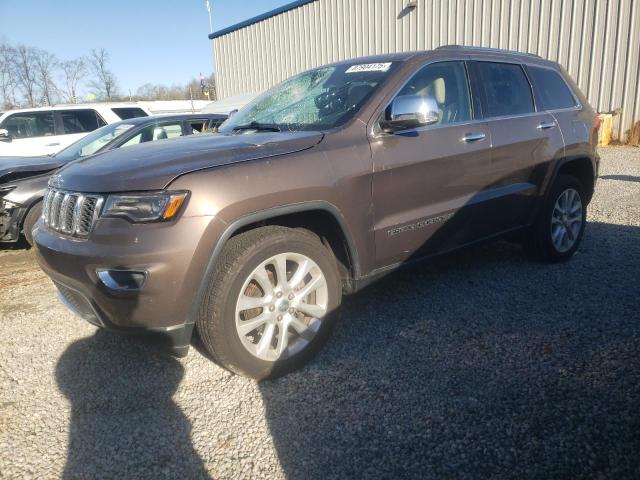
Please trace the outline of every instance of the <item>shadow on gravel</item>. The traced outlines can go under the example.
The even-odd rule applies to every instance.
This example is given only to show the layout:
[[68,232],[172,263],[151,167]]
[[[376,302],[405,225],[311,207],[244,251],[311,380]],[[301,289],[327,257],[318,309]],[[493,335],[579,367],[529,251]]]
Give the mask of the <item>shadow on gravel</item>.
[[481,246],[389,276],[342,303],[340,320],[325,350],[306,368],[282,378],[260,383],[270,430],[282,466],[288,479],[401,478],[634,478],[640,477],[640,333],[638,289],[640,282],[640,228],[590,222],[581,250],[568,264],[544,265],[527,262],[519,247],[504,243]]
[[605,175],[600,177],[599,178],[599,179],[606,180],[616,180],[634,182],[640,182],[640,177],[628,175]]
[[173,400],[172,396],[184,375],[184,367],[175,359],[167,355],[159,348],[140,338],[130,338],[98,330],[94,336],[82,339],[69,346],[57,363],[56,376],[59,387],[72,404],[69,446],[64,478],[138,478],[182,478],[187,479],[208,478],[202,461],[191,444],[191,423]]

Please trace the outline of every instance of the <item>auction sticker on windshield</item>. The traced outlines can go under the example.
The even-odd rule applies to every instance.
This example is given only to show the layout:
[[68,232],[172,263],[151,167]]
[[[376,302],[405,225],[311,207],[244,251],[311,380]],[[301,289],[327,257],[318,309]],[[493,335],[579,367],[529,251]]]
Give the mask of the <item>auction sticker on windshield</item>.
[[392,63],[390,62],[386,62],[384,63],[377,63],[363,64],[353,65],[347,69],[345,73],[357,73],[362,72],[377,71],[386,72],[390,67]]

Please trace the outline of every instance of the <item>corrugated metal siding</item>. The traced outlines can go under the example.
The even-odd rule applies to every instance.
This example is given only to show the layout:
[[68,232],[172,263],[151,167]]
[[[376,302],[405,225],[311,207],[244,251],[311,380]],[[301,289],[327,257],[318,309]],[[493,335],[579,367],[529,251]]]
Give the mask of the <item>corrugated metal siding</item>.
[[405,10],[406,0],[317,0],[213,39],[219,94],[221,98],[241,93],[261,91],[298,72],[330,62],[372,54],[411,50],[425,50],[448,44],[473,45],[527,51],[564,64],[597,111],[605,112],[620,108],[622,113],[616,126],[622,133],[640,118],[640,0],[418,0],[417,7],[411,11]]

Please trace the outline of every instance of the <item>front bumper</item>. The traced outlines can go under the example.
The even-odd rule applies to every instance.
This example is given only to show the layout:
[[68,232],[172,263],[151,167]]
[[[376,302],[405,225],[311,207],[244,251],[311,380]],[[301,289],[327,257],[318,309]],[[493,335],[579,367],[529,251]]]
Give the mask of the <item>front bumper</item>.
[[5,201],[0,198],[0,242],[16,242],[20,237],[21,226],[28,209]]
[[[167,339],[172,349],[178,353],[186,353],[194,324],[191,312],[196,290],[201,283],[205,265],[201,258],[207,233],[218,221],[210,217],[186,217],[173,222],[135,225],[121,219],[98,219],[89,240],[80,240],[64,236],[41,225],[35,230],[36,257],[41,267],[52,279],[64,304],[87,321],[101,327],[128,333],[153,332],[160,334]],[[102,281],[98,273],[104,270],[146,272],[145,282],[138,288],[116,289]]]

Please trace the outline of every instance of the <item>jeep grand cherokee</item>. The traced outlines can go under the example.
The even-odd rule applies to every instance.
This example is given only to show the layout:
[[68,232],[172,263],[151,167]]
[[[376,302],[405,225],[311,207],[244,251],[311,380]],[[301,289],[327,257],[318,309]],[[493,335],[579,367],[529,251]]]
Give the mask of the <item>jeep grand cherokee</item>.
[[528,54],[453,46],[429,51],[378,56],[341,62],[306,71],[278,85],[229,119],[216,135],[171,140],[114,151],[69,165],[51,179],[35,238],[40,265],[53,279],[64,302],[88,321],[102,327],[126,331],[162,332],[179,355],[187,352],[194,325],[211,357],[231,371],[259,379],[303,365],[325,342],[344,293],[351,293],[394,268],[487,239],[519,233],[528,252],[537,259],[554,262],[569,259],[579,246],[597,174],[596,115],[562,66]]

